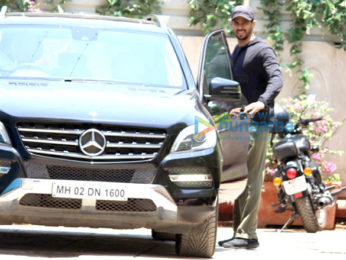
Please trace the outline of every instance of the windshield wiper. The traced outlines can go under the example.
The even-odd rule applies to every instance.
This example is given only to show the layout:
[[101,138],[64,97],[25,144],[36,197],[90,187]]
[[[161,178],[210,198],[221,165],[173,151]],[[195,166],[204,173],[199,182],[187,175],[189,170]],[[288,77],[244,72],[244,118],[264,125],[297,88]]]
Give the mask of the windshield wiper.
[[39,51],[44,39],[46,39],[47,36],[49,32],[47,31],[46,31],[43,36],[38,42],[36,47],[31,56],[31,62],[32,62],[34,57],[38,52]]
[[93,79],[76,78],[66,78],[62,81],[67,82],[101,82],[107,84],[114,84],[119,82],[109,80]]

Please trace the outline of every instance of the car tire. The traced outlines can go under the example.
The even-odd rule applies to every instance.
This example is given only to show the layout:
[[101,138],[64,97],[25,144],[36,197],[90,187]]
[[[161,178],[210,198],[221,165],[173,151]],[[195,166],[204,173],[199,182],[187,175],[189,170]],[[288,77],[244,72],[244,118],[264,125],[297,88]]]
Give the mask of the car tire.
[[185,256],[202,257],[211,258],[213,255],[215,250],[216,238],[217,227],[218,217],[218,209],[217,205],[216,208],[212,215],[208,217],[208,219],[202,224],[194,228],[190,233],[182,234],[177,234],[176,239],[176,252],[178,256]]

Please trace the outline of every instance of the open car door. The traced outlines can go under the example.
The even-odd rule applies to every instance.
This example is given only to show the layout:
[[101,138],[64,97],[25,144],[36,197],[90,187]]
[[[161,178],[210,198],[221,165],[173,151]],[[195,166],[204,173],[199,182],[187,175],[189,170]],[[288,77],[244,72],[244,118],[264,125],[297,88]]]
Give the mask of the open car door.
[[[200,97],[205,106],[209,111],[213,118],[221,139],[223,158],[223,172],[221,178],[221,182],[226,182],[243,180],[245,186],[247,174],[247,156],[249,145],[249,120],[246,115],[229,114],[233,108],[246,104],[246,100],[242,97],[239,83],[233,80],[231,56],[229,50],[225,34],[223,30],[216,30],[207,35],[204,40],[203,44],[198,73],[198,86]],[[237,189],[243,190],[244,188],[238,185]]]

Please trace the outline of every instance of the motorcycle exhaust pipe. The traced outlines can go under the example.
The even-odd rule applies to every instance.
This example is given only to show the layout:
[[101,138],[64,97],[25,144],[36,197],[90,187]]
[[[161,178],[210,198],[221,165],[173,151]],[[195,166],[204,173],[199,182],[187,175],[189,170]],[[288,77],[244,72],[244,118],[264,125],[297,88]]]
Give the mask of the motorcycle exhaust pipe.
[[334,202],[334,198],[330,196],[323,196],[319,198],[317,202],[317,204],[319,207],[323,207],[333,203]]
[[[346,190],[346,186],[344,187],[343,187],[334,191],[330,192],[330,195],[324,195],[319,198],[318,198],[317,202],[317,206],[320,207],[324,207],[328,205],[333,203],[335,200],[335,196],[344,190]],[[333,188],[335,188],[334,186]]]

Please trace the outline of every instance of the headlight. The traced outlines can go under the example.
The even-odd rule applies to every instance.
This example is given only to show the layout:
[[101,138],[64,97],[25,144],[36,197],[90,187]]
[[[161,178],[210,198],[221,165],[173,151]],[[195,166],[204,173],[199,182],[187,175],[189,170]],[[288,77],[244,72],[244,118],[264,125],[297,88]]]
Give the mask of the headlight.
[[202,150],[214,147],[217,142],[217,136],[216,129],[212,126],[207,126],[203,124],[198,124],[198,126],[194,125],[189,126],[182,130],[177,137],[172,147],[171,152],[182,152]]
[[8,134],[5,128],[5,127],[1,121],[0,124],[0,143],[5,143],[11,145],[11,142]]

